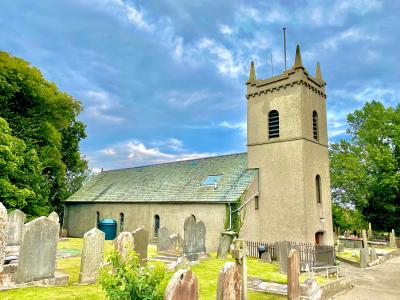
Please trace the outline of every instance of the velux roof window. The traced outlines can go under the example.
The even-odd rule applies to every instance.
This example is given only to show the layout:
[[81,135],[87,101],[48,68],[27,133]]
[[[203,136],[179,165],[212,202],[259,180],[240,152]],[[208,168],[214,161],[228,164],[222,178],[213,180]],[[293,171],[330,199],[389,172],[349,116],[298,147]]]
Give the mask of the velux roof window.
[[223,175],[210,175],[202,181],[202,185],[205,186],[214,186],[219,180],[222,176]]

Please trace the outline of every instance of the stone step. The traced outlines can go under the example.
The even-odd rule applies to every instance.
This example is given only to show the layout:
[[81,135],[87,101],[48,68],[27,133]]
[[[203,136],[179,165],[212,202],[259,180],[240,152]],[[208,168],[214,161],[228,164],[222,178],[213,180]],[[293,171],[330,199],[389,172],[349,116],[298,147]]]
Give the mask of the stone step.
[[179,257],[183,256],[183,254],[178,252],[166,251],[161,251],[157,253],[159,254],[158,255],[162,256],[166,256],[179,258]]
[[160,255],[157,256],[152,259],[160,259],[172,261],[176,261],[180,258],[179,257],[175,257]]

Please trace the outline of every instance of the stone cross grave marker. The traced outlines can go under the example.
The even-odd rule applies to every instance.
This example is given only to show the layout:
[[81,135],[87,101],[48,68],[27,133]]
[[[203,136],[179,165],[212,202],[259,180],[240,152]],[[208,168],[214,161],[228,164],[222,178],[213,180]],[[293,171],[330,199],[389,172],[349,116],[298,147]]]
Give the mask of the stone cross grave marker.
[[289,254],[287,258],[287,267],[288,289],[288,299],[292,300],[296,300],[300,299],[300,286],[299,282],[300,266],[300,259],[298,251],[295,249],[291,249]]
[[226,259],[230,248],[231,242],[231,237],[228,235],[222,235],[220,239],[217,255],[217,258],[220,259]]
[[195,252],[198,253],[206,253],[206,227],[203,221],[200,221],[196,224],[195,229]]
[[39,279],[54,277],[54,273],[56,264],[56,254],[58,238],[59,225],[55,223],[46,217],[40,217],[24,225],[24,233],[21,245],[16,275],[16,282],[19,283],[27,282]]
[[139,261],[141,266],[146,265],[147,261],[147,254],[149,239],[149,232],[142,227],[140,227],[133,232],[134,244],[134,250],[137,254],[139,258]]
[[247,257],[246,259],[247,253],[247,249],[245,241],[242,239],[236,239],[233,243],[233,248],[231,251],[232,256],[235,260],[236,266],[238,267],[241,277],[241,285],[242,295],[241,299],[243,300],[247,300]]
[[362,232],[363,248],[368,248],[368,243],[367,234],[365,229],[363,229]]
[[22,237],[23,233],[24,224],[25,222],[26,216],[21,210],[17,209],[11,212],[8,216],[8,245],[12,246],[16,246],[21,244]]
[[372,226],[370,222],[369,225],[369,226],[367,234],[368,234],[368,238],[372,238],[373,235],[372,230]]
[[120,254],[122,261],[125,261],[127,257],[128,253],[134,249],[134,241],[133,234],[130,232],[121,232],[117,237],[115,240],[115,247],[119,254]]
[[199,289],[197,277],[189,270],[185,270],[181,269],[174,273],[167,286],[166,291],[164,296],[164,300],[198,300],[198,289]]
[[99,269],[103,262],[104,249],[105,233],[97,228],[94,228],[84,234],[84,239],[81,259],[81,263],[79,277],[79,284],[95,283],[99,275]]
[[242,289],[241,276],[240,271],[236,264],[232,262],[226,262],[221,270],[219,274],[217,288],[217,293],[216,300],[242,300]]
[[196,222],[194,216],[190,216],[185,219],[184,226],[184,246],[183,251],[184,255],[188,258],[189,261],[193,261],[197,260],[196,247]]
[[161,226],[158,231],[157,242],[157,251],[162,251],[171,250],[172,248],[170,236],[170,233],[167,227],[163,226]]
[[393,228],[390,234],[390,247],[393,248],[397,248],[396,242],[396,238],[394,229]]
[[6,254],[6,250],[8,235],[8,227],[7,229],[8,224],[8,220],[7,211],[3,204],[0,201],[0,273],[3,271],[5,255]]

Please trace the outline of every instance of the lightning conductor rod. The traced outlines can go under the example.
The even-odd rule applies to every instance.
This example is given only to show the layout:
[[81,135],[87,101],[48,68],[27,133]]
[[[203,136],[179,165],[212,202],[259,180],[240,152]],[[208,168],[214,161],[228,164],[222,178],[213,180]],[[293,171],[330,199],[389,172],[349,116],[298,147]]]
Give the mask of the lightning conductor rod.
[[271,51],[271,71],[272,75],[271,73],[272,77],[274,75],[273,62],[273,55]]
[[284,26],[283,30],[284,38],[284,57],[285,67],[285,71],[287,70],[287,66],[286,53],[286,29]]

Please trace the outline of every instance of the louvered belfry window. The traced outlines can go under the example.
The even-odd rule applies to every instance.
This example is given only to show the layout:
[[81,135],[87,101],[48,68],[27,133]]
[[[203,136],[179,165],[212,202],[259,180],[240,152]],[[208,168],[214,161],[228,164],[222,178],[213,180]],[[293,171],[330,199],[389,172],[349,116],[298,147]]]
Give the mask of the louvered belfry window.
[[279,137],[279,115],[278,111],[274,110],[273,110],[269,112],[268,117],[268,124],[269,138],[274,138]]
[[315,111],[313,111],[313,135],[314,139],[318,140],[318,113]]
[[315,179],[316,195],[316,201],[317,203],[321,203],[321,180],[320,175],[317,175]]

